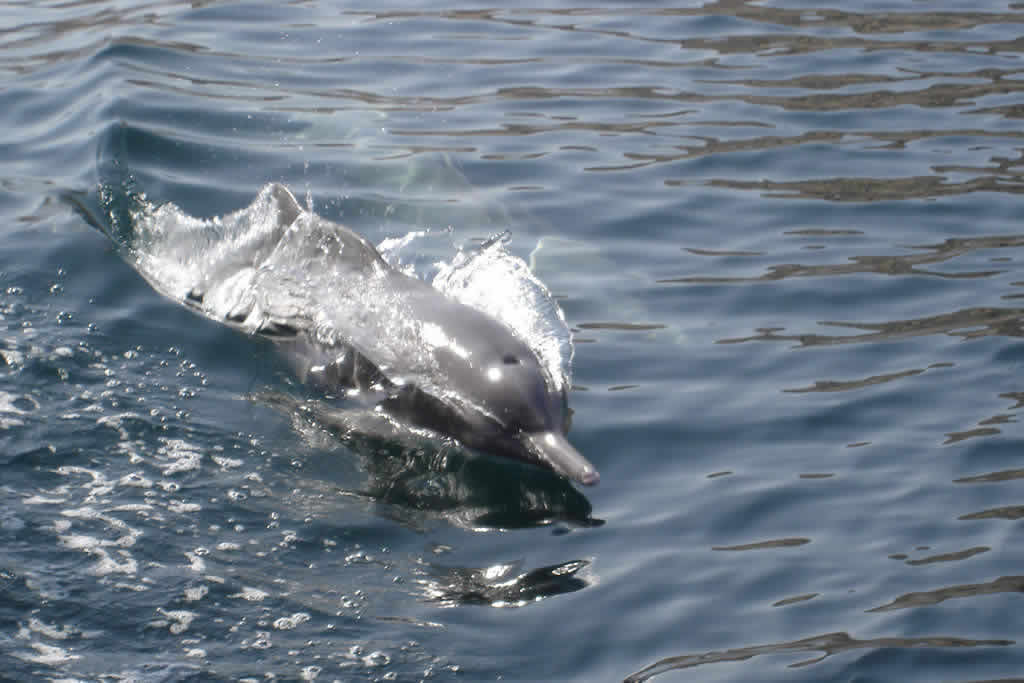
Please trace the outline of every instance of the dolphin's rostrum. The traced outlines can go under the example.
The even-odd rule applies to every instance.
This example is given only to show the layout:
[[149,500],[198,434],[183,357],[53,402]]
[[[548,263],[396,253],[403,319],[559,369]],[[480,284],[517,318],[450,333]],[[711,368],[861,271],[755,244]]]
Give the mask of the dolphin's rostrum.
[[[275,183],[261,192],[265,207],[274,212],[261,234],[241,247],[231,245],[208,259],[208,272],[195,274],[185,293],[147,272],[146,264],[139,259],[139,270],[158,290],[221,322],[273,339],[294,362],[301,377],[331,395],[353,392],[373,397],[376,408],[405,423],[453,437],[470,448],[542,466],[586,486],[599,482],[599,472],[569,443],[565,435],[568,425],[566,387],[555,382],[532,348],[501,321],[447,296],[428,283],[390,266],[371,243],[358,233],[303,209],[288,189]],[[253,296],[259,278],[268,273],[286,281],[293,291],[330,281],[333,291],[304,292],[304,297],[353,297],[359,303],[313,314],[289,303],[288,296]],[[400,335],[414,344],[389,344],[388,335]],[[307,275],[318,268],[330,271],[327,278]],[[278,267],[283,263],[302,263],[301,269]]]

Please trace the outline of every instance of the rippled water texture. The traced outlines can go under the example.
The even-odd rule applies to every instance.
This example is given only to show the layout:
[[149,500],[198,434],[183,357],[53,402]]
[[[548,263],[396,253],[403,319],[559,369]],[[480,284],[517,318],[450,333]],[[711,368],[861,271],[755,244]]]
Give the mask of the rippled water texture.
[[[19,2],[0,7],[0,494],[0,670],[8,680],[43,680],[638,681],[1013,681],[1024,672],[1021,619],[1024,432],[1016,426],[1024,398],[1024,269],[1024,168],[1024,7],[1017,4],[721,2],[689,7],[438,9],[432,2],[363,9],[315,0],[303,3]],[[545,471],[471,453],[455,443],[326,425],[311,394],[269,344],[191,313],[152,290],[93,222],[122,239],[138,226],[116,198],[173,204],[190,217],[222,216],[246,207],[269,182],[284,183],[319,214],[400,250],[403,266],[432,278],[451,266],[457,253],[508,229],[507,249],[553,292],[574,335],[572,441],[602,473],[602,485],[583,491]],[[105,215],[102,187],[116,199]]]

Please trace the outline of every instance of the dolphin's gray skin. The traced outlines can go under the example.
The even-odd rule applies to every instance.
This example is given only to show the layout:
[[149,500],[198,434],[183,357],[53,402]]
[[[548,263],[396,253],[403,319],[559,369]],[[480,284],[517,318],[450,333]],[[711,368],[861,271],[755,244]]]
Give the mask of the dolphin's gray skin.
[[[384,293],[406,317],[446,342],[430,346],[438,386],[427,387],[389,376],[387,358],[375,358],[372,344],[337,343],[326,347],[305,327],[315,324],[298,316],[282,321],[261,321],[254,331],[273,339],[294,359],[303,378],[330,393],[348,389],[374,389],[380,399],[377,405],[398,420],[448,435],[472,448],[542,466],[583,485],[598,484],[599,472],[566,440],[567,404],[564,390],[556,389],[533,350],[500,322],[479,311],[447,297],[427,283],[392,268],[365,238],[345,227],[304,212],[288,189],[276,183],[269,189],[277,205],[278,234],[285,234],[300,217],[313,222],[306,225],[328,236],[346,273],[346,281]],[[247,306],[229,312],[223,321],[253,331],[253,311]],[[185,303],[204,311],[204,292],[197,288],[188,293]],[[321,296],[344,296],[344,292],[323,292]]]

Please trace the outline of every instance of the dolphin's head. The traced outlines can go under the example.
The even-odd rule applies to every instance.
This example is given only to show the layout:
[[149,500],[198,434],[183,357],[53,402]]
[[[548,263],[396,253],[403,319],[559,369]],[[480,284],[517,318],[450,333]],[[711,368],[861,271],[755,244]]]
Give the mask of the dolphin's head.
[[468,446],[545,467],[584,485],[593,485],[599,482],[599,472],[566,440],[565,433],[568,423],[566,398],[562,391],[556,390],[534,353],[511,335],[501,346],[478,350],[469,359],[444,351],[435,354],[452,388],[448,400],[450,420],[447,431]]
[[466,359],[438,354],[449,377],[460,377],[453,383],[462,394],[453,396],[460,429],[459,439],[470,446],[547,467],[564,476],[585,485],[593,485],[599,481],[598,471],[566,440],[565,433],[568,423],[566,399],[562,391],[556,390],[533,352],[514,338],[495,349],[501,353],[477,353],[475,358]]
[[441,327],[435,336],[445,342],[433,345],[433,354],[444,389],[427,393],[417,388],[414,399],[406,396],[404,413],[413,421],[454,437],[469,447],[545,467],[582,485],[595,485],[600,478],[596,469],[566,439],[565,432],[569,424],[565,393],[556,387],[532,350],[501,323],[471,308],[442,299],[435,301],[431,324]]

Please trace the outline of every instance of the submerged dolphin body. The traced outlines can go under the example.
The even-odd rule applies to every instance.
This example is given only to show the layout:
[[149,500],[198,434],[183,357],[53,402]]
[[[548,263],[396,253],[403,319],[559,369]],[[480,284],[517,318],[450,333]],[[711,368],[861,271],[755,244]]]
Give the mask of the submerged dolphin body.
[[[599,472],[565,439],[568,422],[565,386],[555,382],[534,351],[501,322],[476,309],[449,298],[429,284],[389,265],[370,242],[351,230],[302,209],[288,188],[275,183],[261,192],[267,228],[244,244],[224,244],[223,253],[211,254],[202,274],[193,274],[183,302],[219,321],[273,339],[296,365],[301,378],[334,395],[349,392],[372,397],[376,407],[400,421],[448,435],[474,449],[542,466],[586,486],[599,482]],[[139,270],[160,292],[181,300],[182,291],[147,273],[146,263],[139,261]],[[312,295],[320,302],[334,298],[341,303],[311,313],[300,304]],[[260,286],[260,278],[273,278],[273,286]]]

